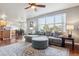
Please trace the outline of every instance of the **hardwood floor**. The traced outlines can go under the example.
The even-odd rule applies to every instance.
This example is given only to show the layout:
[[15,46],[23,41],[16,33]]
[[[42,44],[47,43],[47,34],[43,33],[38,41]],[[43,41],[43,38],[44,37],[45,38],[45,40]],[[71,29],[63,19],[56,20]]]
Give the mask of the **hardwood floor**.
[[12,44],[17,42],[23,39],[21,38],[23,37],[18,37],[20,38],[14,39],[2,40],[0,38],[0,46],[3,46]]
[[79,56],[79,46],[75,45],[74,49],[70,48],[69,50],[70,54],[70,56]]
[[79,51],[75,49],[69,49],[70,53],[69,55],[72,56],[79,56]]
[[69,55],[72,56],[79,56],[79,45],[75,45],[73,49],[71,44],[67,44],[66,43],[65,48],[68,48],[69,50]]
[[[69,51],[69,55],[72,56],[79,56],[79,46],[78,45],[74,45],[76,46],[72,49],[70,45],[64,47],[67,48]],[[9,45],[15,43],[19,41],[21,41],[21,37],[20,39],[17,39],[12,42],[10,41],[12,40],[3,40],[5,41],[0,40],[0,47],[3,46]]]

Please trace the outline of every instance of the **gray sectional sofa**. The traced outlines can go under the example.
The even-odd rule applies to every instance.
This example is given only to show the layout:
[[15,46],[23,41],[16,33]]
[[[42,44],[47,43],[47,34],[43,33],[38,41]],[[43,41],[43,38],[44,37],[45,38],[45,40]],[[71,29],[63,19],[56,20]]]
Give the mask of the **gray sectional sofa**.
[[[47,37],[48,37],[49,45],[54,45],[61,46],[62,44],[62,39],[60,38],[55,37],[51,36],[45,36]],[[32,42],[32,38],[37,37],[43,36],[45,35],[25,35],[25,41],[28,42]],[[37,40],[38,40],[38,39],[37,38]],[[40,38],[40,40],[41,40],[41,39]],[[33,41],[33,43],[34,43],[34,42]]]
[[62,39],[60,38],[53,37],[49,36],[49,44],[51,45],[62,46]]
[[38,35],[25,35],[24,38],[25,36],[25,41],[28,42],[32,42],[32,38],[35,37],[40,36]]

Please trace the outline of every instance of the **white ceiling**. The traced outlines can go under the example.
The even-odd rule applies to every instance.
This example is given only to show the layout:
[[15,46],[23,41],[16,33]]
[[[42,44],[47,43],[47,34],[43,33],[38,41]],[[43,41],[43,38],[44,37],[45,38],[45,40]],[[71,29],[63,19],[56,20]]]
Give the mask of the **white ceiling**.
[[21,4],[17,3],[18,4],[14,3],[3,3],[1,4],[0,2],[0,15],[5,14],[7,15],[7,19],[11,19],[11,20],[16,18],[17,19],[20,17],[24,17],[26,13],[24,9],[24,5],[26,4],[23,4],[19,3]]
[[72,7],[78,6],[79,4],[79,3],[46,3],[45,6],[46,4],[46,8],[38,8],[38,10],[39,11],[35,12],[31,9],[31,11],[28,11],[27,15],[28,17],[32,17],[44,14],[56,11],[66,9]]
[[16,19],[20,18],[24,18],[22,17],[27,18],[34,17],[39,15],[47,13],[56,11],[68,8],[72,7],[77,6],[79,5],[79,3],[73,3],[75,4],[71,3],[41,3],[46,5],[46,8],[37,8],[38,10],[36,13],[34,10],[30,9],[26,10],[24,9],[27,5],[28,4],[20,3],[8,3],[10,4],[4,3],[0,3],[0,15],[5,14],[7,15],[7,19],[15,19],[16,17]]

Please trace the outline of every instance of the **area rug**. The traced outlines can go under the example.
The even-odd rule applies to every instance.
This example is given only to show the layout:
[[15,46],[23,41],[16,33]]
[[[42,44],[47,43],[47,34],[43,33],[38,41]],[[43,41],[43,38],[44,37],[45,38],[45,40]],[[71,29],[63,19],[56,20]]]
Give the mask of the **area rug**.
[[0,49],[0,56],[23,56],[23,52],[25,48],[30,46],[31,44],[27,42],[22,42],[24,41],[20,42],[19,42],[12,44],[4,46],[1,46]]
[[32,45],[33,44],[26,42],[18,42],[13,44],[0,47],[0,56],[68,56],[69,55],[69,51],[65,48],[60,47],[56,46],[53,46],[53,45],[47,48],[48,49],[40,50],[32,48],[31,44]]
[[68,56],[69,54],[69,53],[68,49],[60,47],[55,46],[49,47],[46,49],[40,50],[32,48],[32,46],[30,46],[24,50],[24,54],[22,55],[29,56]]

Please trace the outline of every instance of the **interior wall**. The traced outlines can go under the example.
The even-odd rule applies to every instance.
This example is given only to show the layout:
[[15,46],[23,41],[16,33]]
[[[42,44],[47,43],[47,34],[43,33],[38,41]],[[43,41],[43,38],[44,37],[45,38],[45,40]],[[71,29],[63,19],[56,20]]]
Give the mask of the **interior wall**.
[[[28,27],[27,31],[28,30],[27,32],[30,32],[29,27],[29,22],[31,21],[36,22],[36,26],[37,24],[37,20],[40,16],[41,17],[49,15],[53,15],[62,13],[66,13],[67,24],[71,24],[75,26],[74,27],[73,33],[72,33],[76,43],[79,43],[79,29],[74,29],[79,27],[79,23],[78,25],[79,21],[79,6],[71,8],[70,8],[58,11],[49,13],[35,17],[27,19],[27,25],[28,23],[27,29]],[[32,21],[32,19],[33,19],[33,20]]]

